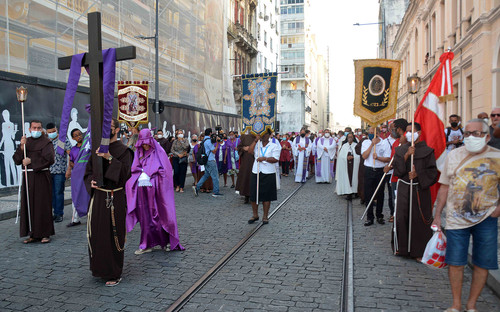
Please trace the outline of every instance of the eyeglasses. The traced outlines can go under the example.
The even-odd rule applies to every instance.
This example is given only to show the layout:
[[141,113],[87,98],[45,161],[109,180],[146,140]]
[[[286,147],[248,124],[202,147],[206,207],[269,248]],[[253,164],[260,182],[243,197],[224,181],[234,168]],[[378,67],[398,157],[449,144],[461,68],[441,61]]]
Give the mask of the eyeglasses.
[[475,137],[484,137],[487,133],[488,132],[476,131],[465,131],[463,135],[465,136],[463,137],[469,137],[471,135]]
[[493,113],[489,115],[492,117],[500,117],[500,113],[498,114],[493,114]]

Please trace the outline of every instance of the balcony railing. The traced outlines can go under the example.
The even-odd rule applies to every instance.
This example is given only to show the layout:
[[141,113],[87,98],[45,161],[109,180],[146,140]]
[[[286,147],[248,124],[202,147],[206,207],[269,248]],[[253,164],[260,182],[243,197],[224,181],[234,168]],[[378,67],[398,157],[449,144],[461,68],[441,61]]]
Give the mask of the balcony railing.
[[249,54],[254,55],[258,53],[257,46],[257,39],[242,25],[238,23],[234,23],[230,20],[228,27],[228,32],[236,39],[236,43],[246,49]]

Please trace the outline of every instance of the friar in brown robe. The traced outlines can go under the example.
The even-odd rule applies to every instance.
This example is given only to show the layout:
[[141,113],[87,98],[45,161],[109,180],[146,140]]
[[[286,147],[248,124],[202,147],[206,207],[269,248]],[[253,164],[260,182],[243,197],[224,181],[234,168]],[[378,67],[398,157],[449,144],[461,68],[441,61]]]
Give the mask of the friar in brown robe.
[[41,134],[42,128],[42,122],[35,120],[30,122],[30,130],[35,136],[40,135],[39,137],[22,138],[21,143],[14,154],[13,159],[16,165],[23,165],[24,153],[23,149],[26,148],[26,157],[27,169],[29,197],[29,221],[28,216],[26,189],[26,181],[24,173],[25,167],[21,167],[23,171],[22,182],[20,220],[20,237],[30,236],[23,243],[29,243],[40,240],[44,243],[50,242],[49,237],[55,234],[54,229],[52,210],[52,182],[49,168],[54,162],[55,156],[52,142],[45,135]]
[[[360,198],[361,202],[361,204],[364,204],[367,200],[369,201],[370,199],[365,200],[364,191],[364,161],[363,157],[360,157],[359,167],[358,172],[358,186],[357,193]],[[356,154],[361,156],[361,150],[362,142],[367,138],[362,138],[356,146],[355,149]]]
[[[424,252],[427,244],[433,233],[430,227],[433,221],[432,212],[432,202],[430,188],[438,179],[438,173],[434,151],[424,141],[420,141],[416,134],[420,135],[420,125],[415,122],[414,138],[416,138],[414,149],[414,170],[410,169],[412,149],[410,143],[405,144],[396,148],[393,165],[395,175],[399,178],[397,190],[397,199],[394,225],[396,232],[395,234],[393,230],[392,246],[396,248],[395,255],[406,256],[418,259],[422,258]],[[414,177],[413,182],[413,193],[411,234],[411,247],[408,253],[409,217],[410,175]],[[411,123],[407,129],[407,133],[411,134]],[[397,245],[393,244],[396,237]],[[410,136],[408,141],[412,141]]]
[[[89,206],[87,231],[90,266],[93,276],[102,278],[108,281],[106,286],[114,286],[120,282],[122,273],[124,258],[124,248],[126,232],[126,222],[127,206],[124,186],[131,175],[131,167],[133,160],[133,152],[122,143],[116,139],[119,128],[118,122],[113,120],[111,128],[111,137],[108,153],[93,153],[87,165],[84,178],[87,190],[92,197]],[[103,186],[96,188],[93,176],[92,157],[103,157]]]
[[240,138],[240,144],[236,147],[239,154],[239,158],[240,164],[235,190],[239,192],[240,196],[245,196],[245,203],[249,203],[250,191],[251,177],[254,160],[254,155],[248,152],[248,148],[254,141],[256,137],[251,134],[243,134]]

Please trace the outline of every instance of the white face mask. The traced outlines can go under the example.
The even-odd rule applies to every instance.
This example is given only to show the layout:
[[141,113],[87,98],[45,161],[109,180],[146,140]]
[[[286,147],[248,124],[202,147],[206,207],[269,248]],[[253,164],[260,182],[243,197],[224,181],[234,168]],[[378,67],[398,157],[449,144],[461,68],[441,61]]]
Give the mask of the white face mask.
[[158,140],[159,139],[163,138],[163,135],[157,135]]
[[464,139],[464,143],[467,150],[472,153],[476,153],[480,151],[485,147],[487,143],[486,140],[486,136],[482,137],[475,137],[471,135],[472,136],[466,137]]
[[178,134],[178,138],[184,138],[184,136],[181,132],[181,134]]
[[[405,136],[406,136],[407,141],[410,142],[412,141],[412,133],[410,132],[406,132]],[[413,134],[413,138],[415,142],[417,140],[419,136],[418,132],[414,132]]]
[[326,138],[330,138],[330,133],[325,133],[324,136]]
[[362,134],[361,130],[360,132],[359,130],[357,133],[358,136],[361,136]]

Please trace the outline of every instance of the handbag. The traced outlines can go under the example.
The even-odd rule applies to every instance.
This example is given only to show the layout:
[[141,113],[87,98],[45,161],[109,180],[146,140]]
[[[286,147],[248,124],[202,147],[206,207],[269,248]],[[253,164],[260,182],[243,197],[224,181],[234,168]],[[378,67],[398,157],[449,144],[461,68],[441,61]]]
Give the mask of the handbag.
[[188,157],[186,156],[179,158],[179,164],[188,163]]

